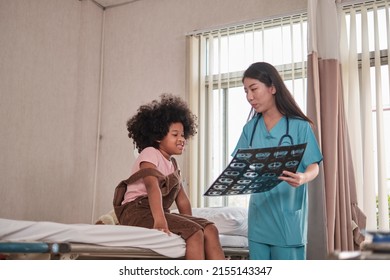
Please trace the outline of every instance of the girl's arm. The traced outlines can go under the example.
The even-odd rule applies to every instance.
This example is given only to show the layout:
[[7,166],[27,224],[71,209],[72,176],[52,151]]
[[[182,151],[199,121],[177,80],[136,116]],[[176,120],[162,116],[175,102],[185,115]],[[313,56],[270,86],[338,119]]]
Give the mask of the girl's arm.
[[179,211],[179,213],[183,214],[192,215],[192,210],[190,202],[188,197],[183,187],[184,186],[180,186],[180,189],[175,201],[176,203],[176,205]]
[[[147,176],[143,178],[147,191],[149,203],[152,214],[154,220],[154,224],[153,228],[170,234],[167,222],[164,214],[162,200],[162,196],[158,180],[155,176]],[[152,168],[156,169],[155,165],[149,162],[141,162],[140,169],[148,168]]]

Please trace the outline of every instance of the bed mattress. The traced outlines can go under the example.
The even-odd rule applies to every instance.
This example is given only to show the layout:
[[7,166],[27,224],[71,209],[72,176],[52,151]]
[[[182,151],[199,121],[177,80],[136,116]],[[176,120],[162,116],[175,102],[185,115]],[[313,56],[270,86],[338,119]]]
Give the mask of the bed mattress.
[[31,221],[0,219],[0,242],[17,242],[26,241],[58,243],[80,243],[122,248],[129,247],[148,249],[169,258],[179,258],[185,255],[185,243],[183,239],[176,235],[172,234],[170,236],[157,230],[148,229],[137,227],[114,225],[67,224],[39,221]]
[[[67,224],[43,221],[31,221],[4,219],[0,218],[0,242],[12,242],[16,243],[25,242],[40,242],[62,244],[68,247],[74,253],[86,255],[91,255],[99,252],[103,254],[118,254],[122,255],[131,254],[142,257],[183,258],[185,254],[185,241],[179,236],[174,234],[168,235],[160,231],[138,227],[107,224],[102,225],[80,224]],[[220,234],[220,240],[226,254],[231,254],[247,255],[247,249],[248,245],[247,236],[247,218],[246,209],[242,208],[221,208],[193,208],[193,215],[212,220],[216,225]]]

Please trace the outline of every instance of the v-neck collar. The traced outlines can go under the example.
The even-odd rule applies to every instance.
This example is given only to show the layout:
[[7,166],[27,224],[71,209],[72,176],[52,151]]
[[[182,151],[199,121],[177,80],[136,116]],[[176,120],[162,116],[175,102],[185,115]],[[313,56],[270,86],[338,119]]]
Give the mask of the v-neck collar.
[[283,121],[285,120],[285,116],[282,116],[276,124],[269,130],[267,128],[265,124],[264,118],[262,115],[261,119],[261,123],[262,129],[268,137],[269,136],[274,137],[273,135],[275,130],[277,130],[278,126],[280,126],[283,119]]

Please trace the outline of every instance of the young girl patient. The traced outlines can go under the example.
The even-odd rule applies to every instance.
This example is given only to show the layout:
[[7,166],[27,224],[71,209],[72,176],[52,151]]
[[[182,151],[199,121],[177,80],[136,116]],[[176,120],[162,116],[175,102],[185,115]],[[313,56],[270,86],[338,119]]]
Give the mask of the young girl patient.
[[[133,139],[139,155],[132,169],[132,176],[127,180],[121,182],[116,189],[114,199],[114,208],[120,224],[143,227],[162,231],[168,234],[174,233],[181,236],[186,241],[186,259],[224,259],[224,254],[221,247],[217,227],[211,222],[202,218],[193,217],[190,203],[181,181],[179,168],[173,155],[182,155],[187,139],[196,134],[196,118],[189,109],[186,103],[177,96],[167,95],[162,95],[160,101],[155,100],[148,104],[141,106],[133,117],[128,120],[127,124],[128,136]],[[174,201],[180,213],[170,213],[169,209]]]

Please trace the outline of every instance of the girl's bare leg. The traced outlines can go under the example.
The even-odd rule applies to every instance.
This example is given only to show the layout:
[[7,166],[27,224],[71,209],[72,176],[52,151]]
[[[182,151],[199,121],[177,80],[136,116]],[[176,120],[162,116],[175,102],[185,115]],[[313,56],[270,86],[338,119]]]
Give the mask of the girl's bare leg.
[[186,250],[185,259],[188,260],[204,260],[205,258],[204,245],[204,235],[202,230],[198,230],[198,231],[191,235],[186,241]]
[[205,250],[205,255],[206,259],[211,260],[224,260],[225,256],[220,243],[218,230],[214,224],[208,224],[204,229],[204,236],[205,242],[204,246]]

